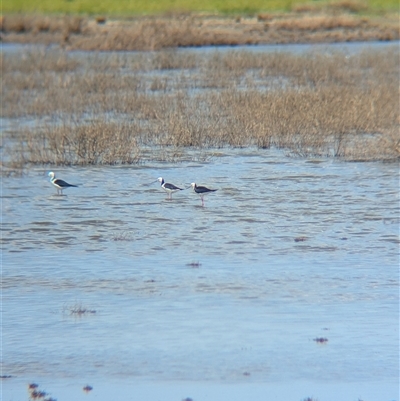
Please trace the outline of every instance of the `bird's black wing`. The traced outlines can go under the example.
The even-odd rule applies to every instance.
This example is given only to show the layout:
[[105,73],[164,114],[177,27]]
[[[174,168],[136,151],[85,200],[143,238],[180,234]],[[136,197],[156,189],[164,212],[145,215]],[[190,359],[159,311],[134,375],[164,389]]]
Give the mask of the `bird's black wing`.
[[182,188],[180,188],[172,184],[168,183],[164,183],[164,187],[167,189],[172,190],[182,190]]
[[60,179],[57,179],[53,181],[54,184],[62,188],[71,187],[77,187],[76,185],[70,184],[66,182],[65,181]]
[[202,186],[196,186],[195,191],[198,193],[204,193],[217,191],[217,189],[210,189],[206,187]]

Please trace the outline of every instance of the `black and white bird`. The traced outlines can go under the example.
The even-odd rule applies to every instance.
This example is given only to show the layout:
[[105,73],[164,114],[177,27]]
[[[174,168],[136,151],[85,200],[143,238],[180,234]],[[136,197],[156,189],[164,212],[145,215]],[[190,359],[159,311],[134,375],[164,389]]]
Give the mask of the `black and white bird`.
[[160,177],[155,181],[159,181],[161,183],[161,187],[168,193],[168,199],[172,199],[172,193],[183,190],[183,188],[180,188],[170,183],[166,183],[162,177]]
[[217,191],[217,189],[210,189],[204,186],[197,186],[196,183],[191,183],[191,187],[193,188],[194,192],[200,195],[201,200],[202,202],[202,206],[204,206],[204,196],[209,193]]
[[66,182],[64,180],[58,179],[55,177],[55,173],[53,172],[49,172],[48,175],[50,178],[50,182],[55,186],[57,190],[57,194],[61,194],[62,196],[62,191],[67,188],[72,187],[77,187],[77,185],[73,185]]

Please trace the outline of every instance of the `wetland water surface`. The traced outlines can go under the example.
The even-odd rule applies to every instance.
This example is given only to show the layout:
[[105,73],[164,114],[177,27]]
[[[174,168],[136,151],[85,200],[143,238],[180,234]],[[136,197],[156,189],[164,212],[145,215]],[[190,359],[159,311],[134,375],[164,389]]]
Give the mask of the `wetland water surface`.
[[[221,150],[204,163],[156,164],[132,167],[70,168],[55,169],[59,177],[81,186],[65,191],[66,196],[57,196],[43,170],[34,169],[26,176],[2,179],[2,262],[3,374],[12,376],[3,380],[3,400],[28,400],[27,383],[36,382],[59,401],[92,398],[99,400],[179,400],[190,396],[194,401],[264,399],[301,400],[308,396],[323,400],[398,400],[398,346],[399,342],[398,267],[399,260],[398,165],[378,163],[345,163],[324,159],[317,160],[288,158],[281,152],[258,150]],[[185,188],[193,181],[219,190],[207,197],[203,208],[200,199],[190,189],[175,194],[170,202],[157,183],[147,185],[160,176]],[[89,395],[81,390],[86,384],[94,386]],[[320,344],[315,338],[329,339]]]

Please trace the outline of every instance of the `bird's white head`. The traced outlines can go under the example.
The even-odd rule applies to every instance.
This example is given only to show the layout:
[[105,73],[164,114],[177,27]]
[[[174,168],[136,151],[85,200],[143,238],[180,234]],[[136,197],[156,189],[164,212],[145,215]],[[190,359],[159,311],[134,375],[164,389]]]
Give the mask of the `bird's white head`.
[[162,182],[163,180],[162,176],[161,178],[160,176],[157,180],[157,181]]
[[194,189],[196,187],[196,183],[191,183],[191,187]]
[[49,172],[48,175],[50,178],[50,180],[54,179],[55,175],[55,173],[53,172]]

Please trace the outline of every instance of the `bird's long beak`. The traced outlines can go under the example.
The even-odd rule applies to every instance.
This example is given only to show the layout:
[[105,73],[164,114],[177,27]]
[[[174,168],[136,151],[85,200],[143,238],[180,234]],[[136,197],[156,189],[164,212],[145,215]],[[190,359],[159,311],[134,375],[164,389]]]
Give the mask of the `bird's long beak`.
[[145,183],[141,185],[143,186],[149,186],[156,182],[158,182],[158,180],[155,180],[155,181],[149,183]]

